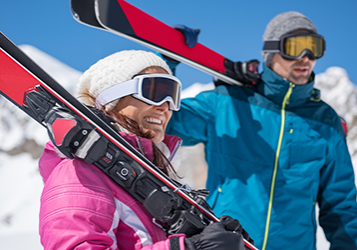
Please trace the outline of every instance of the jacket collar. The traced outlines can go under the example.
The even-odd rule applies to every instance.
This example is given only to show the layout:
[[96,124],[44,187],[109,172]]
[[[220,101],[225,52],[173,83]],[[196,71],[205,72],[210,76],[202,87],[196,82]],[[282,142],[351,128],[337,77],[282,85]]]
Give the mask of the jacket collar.
[[178,137],[173,135],[165,134],[165,137],[163,141],[166,145],[170,151],[170,156],[167,158],[171,161],[172,159],[175,155],[177,151],[181,145],[182,141],[181,138]]
[[[258,92],[259,92],[278,105],[282,105],[283,100],[290,86],[290,82],[284,79],[278,75],[264,64],[263,65],[263,71],[261,75],[262,83],[258,87]],[[314,81],[315,75],[313,71],[310,77],[310,82],[304,85],[295,85],[291,94],[289,102],[289,107],[299,106],[311,99],[313,91]]]

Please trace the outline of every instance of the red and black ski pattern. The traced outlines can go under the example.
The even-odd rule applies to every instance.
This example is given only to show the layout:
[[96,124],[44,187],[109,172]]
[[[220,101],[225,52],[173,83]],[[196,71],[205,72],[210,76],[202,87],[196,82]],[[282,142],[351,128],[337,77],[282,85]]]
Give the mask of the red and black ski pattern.
[[[158,186],[165,186],[170,188],[187,202],[195,207],[205,215],[208,221],[220,221],[215,215],[199,204],[189,195],[157,168],[148,160],[123,139],[119,134],[112,129],[89,109],[81,103],[69,93],[26,55],[2,33],[0,31],[0,93],[15,105],[44,126],[43,121],[47,112],[55,105],[65,107],[71,110],[96,128],[97,131],[103,135],[118,148],[125,157],[136,164],[140,164],[148,173],[154,176],[155,182],[159,183]],[[50,100],[46,103],[34,108],[40,109],[42,116],[35,116],[29,107],[27,98],[31,93],[41,91],[45,91]],[[249,249],[257,249],[246,241],[244,242]]]
[[103,29],[148,47],[174,59],[180,61],[218,78],[228,83],[232,84],[243,85],[234,78],[225,75],[227,65],[229,65],[233,62],[198,42],[194,47],[190,48],[186,45],[182,33],[158,20],[123,0],[71,0],[73,17],[79,22],[96,28]]
[[[243,85],[235,79],[224,74],[226,71],[226,65],[233,62],[199,43],[191,49],[186,44],[183,36],[180,32],[158,20],[123,0],[71,0],[72,14],[75,19],[79,22],[92,27],[105,30],[126,38],[160,52],[177,60],[185,63],[232,84]],[[257,249],[247,241],[244,242],[247,249]]]
[[162,186],[167,186],[173,190],[187,201],[204,213],[210,220],[218,221],[217,217],[199,204],[183,191],[179,190],[177,184],[170,179],[147,159],[137,151],[116,132],[112,129],[89,109],[81,103],[68,92],[28,57],[0,31],[0,93],[15,105],[25,112],[38,122],[42,123],[43,119],[35,116],[28,109],[26,103],[26,97],[28,93],[42,89],[46,90],[48,96],[52,98],[51,102],[63,107],[68,108],[88,122],[96,127],[97,131],[103,135],[120,149],[125,154],[143,167],[150,173],[155,176],[157,180],[162,182]]

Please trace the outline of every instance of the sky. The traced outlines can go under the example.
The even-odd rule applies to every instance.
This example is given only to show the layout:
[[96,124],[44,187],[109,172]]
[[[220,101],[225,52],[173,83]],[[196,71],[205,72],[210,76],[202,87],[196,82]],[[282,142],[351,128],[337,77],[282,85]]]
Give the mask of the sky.
[[[204,45],[212,49],[233,61],[244,61],[252,59],[262,60],[260,52],[263,46],[262,37],[267,23],[277,14],[287,11],[298,11],[307,16],[316,26],[319,34],[323,35],[326,40],[326,52],[324,57],[318,60],[314,69],[315,73],[324,72],[328,67],[337,66],[345,69],[353,83],[357,84],[357,75],[355,59],[357,54],[356,50],[357,30],[357,1],[353,0],[306,0],[294,1],[272,0],[256,0],[252,1],[232,0],[219,1],[215,0],[182,0],[178,1],[156,0],[145,1],[141,0],[128,0],[128,2],[168,25],[181,24],[201,30],[198,40]],[[13,1],[7,0],[2,3],[0,10],[0,30],[17,45],[28,44],[32,45],[79,71],[83,72],[100,59],[121,50],[132,49],[139,49],[150,50],[143,46],[113,34],[78,23],[72,16],[70,10],[70,0],[39,0],[33,1],[21,0]],[[196,82],[207,83],[212,82],[212,77],[198,70],[181,63],[177,70],[177,75],[181,80],[185,88]]]

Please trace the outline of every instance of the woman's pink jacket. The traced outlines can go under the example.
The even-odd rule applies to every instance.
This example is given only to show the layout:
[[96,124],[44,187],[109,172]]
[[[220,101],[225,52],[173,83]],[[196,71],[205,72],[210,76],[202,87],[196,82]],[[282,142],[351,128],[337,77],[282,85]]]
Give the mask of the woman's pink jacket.
[[[39,169],[45,184],[41,199],[39,230],[42,244],[45,250],[52,249],[111,249],[130,250],[135,249],[152,250],[170,250],[170,242],[165,232],[152,222],[152,217],[146,210],[141,203],[130,195],[95,166],[78,159],[61,158],[51,142],[48,142],[39,163]],[[151,140],[141,138],[131,135],[121,133],[134,147],[145,151],[145,156],[150,160],[153,156]],[[167,136],[164,141],[171,152],[180,142],[180,138]],[[184,235],[173,235],[172,237],[179,237],[180,250],[184,250]]]

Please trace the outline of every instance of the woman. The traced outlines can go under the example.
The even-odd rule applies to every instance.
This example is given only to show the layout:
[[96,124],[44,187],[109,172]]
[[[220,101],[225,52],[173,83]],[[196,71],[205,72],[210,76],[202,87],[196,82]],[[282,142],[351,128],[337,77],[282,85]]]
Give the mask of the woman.
[[[40,172],[43,178],[45,185],[41,198],[40,221],[41,242],[45,249],[185,249],[188,245],[190,249],[231,249],[232,244],[242,247],[242,237],[238,234],[226,231],[221,223],[214,223],[215,228],[208,226],[206,231],[187,240],[184,234],[167,236],[165,232],[152,222],[152,217],[140,202],[131,196],[96,167],[79,159],[63,158],[49,141],[39,162]],[[179,110],[181,85],[178,79],[172,76],[169,68],[161,58],[150,52],[140,51],[121,51],[99,61],[83,74],[79,81],[79,95],[82,102],[102,110],[112,118],[113,124],[124,138],[163,171],[168,175],[175,175],[175,171],[171,164],[167,164],[167,159],[172,159],[175,151],[180,143],[180,139],[176,137],[165,135],[165,128],[172,115],[172,110]],[[152,80],[165,79],[155,85]],[[222,238],[227,239],[223,243]]]

